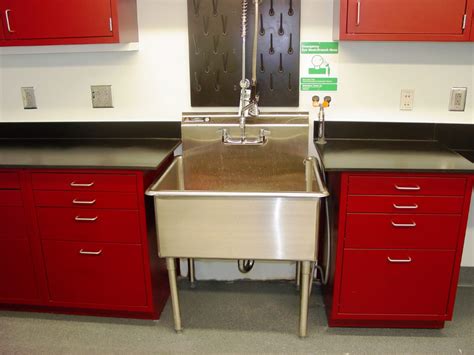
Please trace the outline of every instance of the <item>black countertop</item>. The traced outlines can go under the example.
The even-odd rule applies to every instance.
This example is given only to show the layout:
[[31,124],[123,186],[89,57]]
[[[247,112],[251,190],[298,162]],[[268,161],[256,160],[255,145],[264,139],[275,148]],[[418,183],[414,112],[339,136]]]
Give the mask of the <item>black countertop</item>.
[[474,164],[459,154],[434,141],[396,140],[367,140],[336,139],[328,140],[327,144],[318,146],[323,156],[326,171],[406,171],[415,172],[445,172],[474,173]]
[[152,170],[156,169],[174,150],[180,143],[180,139],[47,139],[33,139],[29,140],[5,139],[0,141],[0,168],[74,168],[105,169]]

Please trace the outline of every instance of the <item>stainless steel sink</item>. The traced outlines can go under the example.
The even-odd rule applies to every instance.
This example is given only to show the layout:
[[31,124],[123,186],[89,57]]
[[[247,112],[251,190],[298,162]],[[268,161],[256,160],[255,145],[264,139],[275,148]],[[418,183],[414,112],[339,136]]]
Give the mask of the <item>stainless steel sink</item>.
[[230,114],[202,114],[196,115],[184,114],[182,124],[183,155],[176,158],[166,172],[148,189],[147,194],[154,196],[159,256],[167,258],[174,311],[176,331],[181,331],[181,323],[174,268],[175,258],[290,260],[302,262],[302,293],[300,315],[300,336],[306,336],[306,324],[310,265],[317,260],[318,233],[321,199],[329,195],[315,157],[308,157],[308,137],[309,125],[308,114],[278,114],[264,115],[247,121],[246,136],[250,137],[244,145],[238,138],[240,133],[238,116]]

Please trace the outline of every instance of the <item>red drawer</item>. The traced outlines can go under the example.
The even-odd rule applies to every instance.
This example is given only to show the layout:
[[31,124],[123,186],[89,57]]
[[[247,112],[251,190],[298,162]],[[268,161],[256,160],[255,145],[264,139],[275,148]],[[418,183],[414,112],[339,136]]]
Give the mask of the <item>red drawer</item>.
[[139,216],[138,211],[130,210],[111,210],[89,209],[67,208],[37,208],[37,214],[40,233],[42,239],[86,241],[126,243],[141,243],[140,234]]
[[339,308],[339,312],[344,314],[387,315],[446,315],[451,278],[455,254],[455,251],[425,251],[403,250],[394,251],[380,250],[345,250]]
[[0,206],[22,206],[23,204],[22,200],[21,191],[19,190],[0,190]]
[[458,214],[462,213],[464,197],[442,197],[420,196],[362,196],[354,195],[348,197],[347,208],[347,212],[366,213],[372,212],[379,213],[445,213]]
[[459,231],[461,219],[461,215],[434,215],[412,214],[347,214],[346,223],[345,246],[347,248],[384,249],[450,249],[454,250],[456,247]]
[[20,182],[19,178],[18,173],[14,172],[0,172],[0,189],[19,189],[20,187]]
[[370,176],[349,176],[349,186],[348,193],[354,195],[424,195],[447,196],[463,196],[465,191],[466,179],[462,178],[426,177],[416,177],[400,176],[392,177]]
[[141,245],[87,243],[52,241],[43,241],[43,249],[46,268],[50,299],[53,302],[72,303],[82,307],[94,307],[98,305],[127,306],[147,306],[144,266]]
[[8,239],[0,239],[0,302],[14,303],[18,301],[34,300],[38,298],[38,291],[36,283],[34,270],[31,253],[28,240]]
[[35,202],[36,206],[47,207],[70,207],[93,208],[133,209],[138,209],[137,193],[100,192],[67,191],[50,191],[38,190],[34,192]]
[[23,207],[0,207],[0,239],[21,238],[26,238],[27,234],[26,225],[29,222],[26,220],[25,213]]
[[32,176],[33,188],[37,190],[64,190],[87,191],[105,191],[128,192],[136,192],[136,179],[135,175],[101,174],[75,173],[33,173]]

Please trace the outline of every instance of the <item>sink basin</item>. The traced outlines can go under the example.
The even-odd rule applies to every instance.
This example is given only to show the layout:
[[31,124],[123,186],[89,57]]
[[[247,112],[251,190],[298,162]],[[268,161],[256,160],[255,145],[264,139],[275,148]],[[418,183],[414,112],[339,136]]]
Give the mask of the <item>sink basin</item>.
[[248,119],[244,132],[239,125],[239,117],[234,114],[184,114],[182,124],[183,154],[175,159],[165,173],[147,190],[146,194],[154,197],[159,256],[166,258],[176,332],[182,331],[176,279],[175,258],[279,260],[298,261],[301,272],[300,336],[306,336],[311,263],[316,262],[318,253],[319,219],[322,198],[328,196],[318,157],[308,157],[309,114],[305,113],[260,115],[257,119]]
[[317,236],[321,198],[329,195],[321,179],[321,174],[314,158],[307,159],[308,145],[308,115],[281,115],[262,116],[247,123],[246,134],[255,137],[262,128],[268,132],[267,140],[263,145],[250,146],[226,145],[222,143],[222,132],[225,128],[228,133],[235,136],[239,135],[238,117],[212,116],[202,115],[198,117],[185,115],[182,126],[183,156],[177,157],[162,177],[150,187],[147,194],[155,197],[155,210],[158,229],[159,256],[168,257],[315,261],[317,256]]

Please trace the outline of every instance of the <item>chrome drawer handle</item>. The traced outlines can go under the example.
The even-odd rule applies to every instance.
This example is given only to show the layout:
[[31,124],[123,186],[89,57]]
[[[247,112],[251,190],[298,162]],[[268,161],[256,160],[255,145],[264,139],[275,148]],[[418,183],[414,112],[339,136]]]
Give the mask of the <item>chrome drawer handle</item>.
[[388,256],[387,260],[392,263],[411,263],[412,261],[411,257],[408,257],[408,259],[392,259],[389,257]]
[[419,185],[411,186],[403,186],[395,185],[395,187],[397,190],[406,191],[417,191],[421,190],[421,187]]
[[419,206],[417,204],[409,205],[398,205],[394,203],[393,206],[394,208],[399,209],[418,209]]
[[9,33],[13,33],[15,32],[11,27],[9,15],[11,11],[11,9],[7,9],[6,11],[5,9],[5,14],[7,29]]
[[361,13],[361,4],[360,0],[358,0],[357,3],[357,14],[356,25],[358,26],[360,25]]
[[94,251],[86,251],[82,249],[78,252],[82,255],[97,255],[95,256],[102,254],[102,249],[98,251],[92,252]]
[[93,222],[97,220],[98,220],[98,216],[92,218],[88,218],[77,216],[75,217],[75,221],[80,221]]
[[71,182],[70,185],[72,187],[90,187],[94,186],[95,182],[87,183],[78,183],[74,181],[75,182]]
[[96,203],[96,200],[95,199],[90,201],[83,201],[75,199],[71,202],[74,204],[81,205],[92,205]]
[[393,227],[402,228],[412,228],[417,226],[416,222],[414,222],[407,224],[397,223],[393,221],[391,221],[391,223]]

